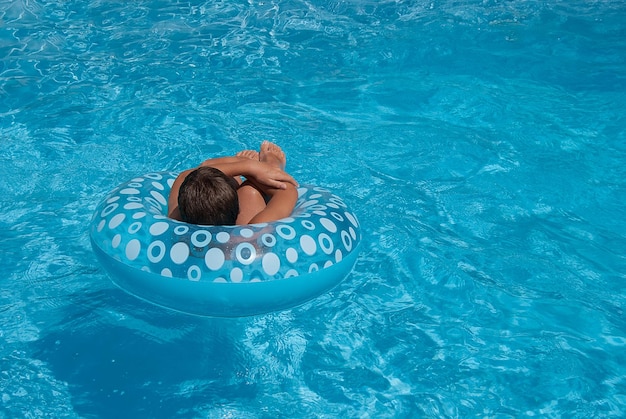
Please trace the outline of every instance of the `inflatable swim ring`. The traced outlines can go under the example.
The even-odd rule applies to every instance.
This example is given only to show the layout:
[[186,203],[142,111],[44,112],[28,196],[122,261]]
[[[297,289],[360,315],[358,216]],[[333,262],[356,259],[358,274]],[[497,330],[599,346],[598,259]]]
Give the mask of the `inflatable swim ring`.
[[269,223],[239,226],[200,226],[177,221],[167,217],[167,197],[177,174],[169,172],[147,173],[124,183],[109,194],[96,208],[90,227],[90,238],[95,253],[115,284],[132,295],[159,305],[179,311],[200,315],[233,317],[258,314],[293,307],[325,292],[343,280],[352,269],[356,261],[361,234],[357,219],[340,198],[325,189],[313,186],[301,186],[298,190],[298,200],[291,217]]

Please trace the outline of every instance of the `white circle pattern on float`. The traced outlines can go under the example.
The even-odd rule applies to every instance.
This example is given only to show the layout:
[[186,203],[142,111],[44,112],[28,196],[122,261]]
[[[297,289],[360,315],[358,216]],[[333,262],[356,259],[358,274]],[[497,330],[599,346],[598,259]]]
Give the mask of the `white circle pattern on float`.
[[315,229],[316,228],[315,224],[311,221],[307,220],[303,220],[301,223],[304,228],[311,231]]
[[263,256],[262,263],[263,269],[267,275],[272,276],[276,275],[280,268],[280,260],[278,256],[274,253],[267,253]]
[[332,253],[334,246],[332,240],[329,235],[325,233],[321,233],[318,237],[318,242],[322,251],[328,255]]
[[137,269],[192,281],[250,282],[299,276],[340,263],[360,239],[357,232],[359,225],[354,215],[346,210],[344,202],[320,187],[318,192],[312,193],[314,188],[299,188],[299,200],[292,216],[273,223],[234,227],[196,226],[171,220],[163,212],[167,206],[167,196],[177,174],[167,174],[164,180],[160,174],[145,175],[148,181],[138,178],[118,188],[97,208],[92,225],[92,235],[108,236],[104,252],[114,251],[119,254],[115,259],[128,265],[137,264]]
[[196,265],[191,265],[193,266],[190,266],[187,272],[187,276],[189,280],[194,281],[198,281],[201,279],[202,273],[201,269]]
[[182,264],[186,261],[189,256],[190,252],[188,245],[184,242],[176,242],[172,247],[170,251],[170,257],[173,262],[178,265]]
[[286,251],[286,257],[289,262],[293,264],[297,262],[298,258],[298,253],[296,249],[289,247]]
[[156,222],[150,226],[149,231],[152,236],[158,236],[164,233],[169,228],[169,224],[165,222]]
[[320,221],[321,225],[327,230],[332,233],[338,232],[337,231],[337,227],[335,223],[334,223],[330,220],[326,218],[321,218]]
[[243,278],[243,273],[242,269],[238,268],[233,268],[230,273],[230,277],[231,281],[237,283],[242,282]]
[[306,235],[302,235],[300,238],[300,246],[304,253],[310,256],[314,255],[316,253],[317,247],[315,240],[310,236]]
[[121,189],[120,194],[125,195],[135,195],[140,193],[140,191],[138,189],[134,188],[126,188],[122,190]]
[[346,217],[354,227],[358,227],[358,222],[357,222],[355,217],[350,213],[348,212],[346,212],[344,213]]
[[146,202],[150,204],[150,207],[153,211],[153,213],[157,214],[161,212],[162,208],[162,204],[154,198],[150,196],[144,198]]
[[[147,253],[148,260],[153,263],[157,263],[161,261],[166,252],[166,248],[165,244],[161,241],[154,241],[148,246]],[[158,253],[154,254],[154,250],[157,249]]]
[[330,215],[338,221],[343,223],[344,219],[342,215],[336,212],[331,212]]
[[152,197],[162,205],[167,205],[167,202],[164,196],[160,193],[156,191],[151,191],[150,193]]
[[211,234],[207,231],[203,230],[199,230],[192,233],[191,238],[191,242],[194,246],[198,248],[202,248],[206,246],[210,243],[211,239]]
[[264,234],[263,236],[262,234],[261,240],[264,245],[268,247],[272,247],[276,245],[276,237],[271,234]]
[[254,234],[252,230],[248,228],[242,228],[240,231],[240,235],[245,238],[249,238],[253,236],[253,234]]
[[127,216],[123,213],[119,213],[121,214],[117,214],[111,218],[108,225],[109,229],[113,230],[119,226],[124,220]]
[[349,234],[345,231],[342,231],[341,234],[341,238],[344,246],[347,251],[351,251],[352,249],[352,239]]
[[252,263],[256,258],[256,250],[254,246],[249,243],[245,242],[239,244],[236,249],[236,257],[239,262],[244,265],[248,265]]
[[102,211],[100,215],[102,217],[106,217],[114,211],[119,207],[119,204],[114,202],[105,207]]
[[182,235],[186,234],[189,230],[189,227],[185,225],[179,225],[174,228],[174,233],[178,235]]
[[128,242],[126,246],[125,251],[126,258],[130,261],[134,261],[139,255],[141,248],[141,242],[137,239],[133,239]]
[[225,256],[222,250],[218,248],[212,248],[207,251],[205,258],[205,263],[210,270],[216,271],[221,269],[224,264],[225,260]]
[[316,204],[320,201],[317,200],[311,200],[304,202],[301,206],[302,208],[306,208]]
[[220,243],[227,243],[230,239],[230,234],[226,232],[220,232],[216,234],[216,240]]
[[343,208],[346,208],[346,206],[344,202],[339,198],[335,196],[334,196],[329,199],[330,204],[331,203],[333,203]]
[[142,227],[142,223],[140,222],[134,222],[129,226],[128,231],[129,234],[134,234],[138,232],[141,228]]
[[279,235],[281,237],[286,240],[291,240],[295,238],[296,237],[296,233],[294,228],[288,225],[280,225],[276,227],[276,231]]

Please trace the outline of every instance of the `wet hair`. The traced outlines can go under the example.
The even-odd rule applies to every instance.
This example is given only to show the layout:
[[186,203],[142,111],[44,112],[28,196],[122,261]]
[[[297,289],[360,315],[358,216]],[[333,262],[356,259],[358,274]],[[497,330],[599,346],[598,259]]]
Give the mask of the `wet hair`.
[[235,179],[212,167],[199,167],[190,173],[182,183],[179,191],[178,202],[179,210],[182,221],[194,224],[207,225],[235,225],[239,210],[239,204],[237,192],[238,185]]

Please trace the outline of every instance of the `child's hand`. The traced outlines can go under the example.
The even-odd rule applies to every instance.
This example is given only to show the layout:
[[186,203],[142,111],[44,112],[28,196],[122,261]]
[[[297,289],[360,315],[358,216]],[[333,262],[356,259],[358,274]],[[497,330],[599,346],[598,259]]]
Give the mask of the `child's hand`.
[[290,175],[284,171],[272,165],[259,161],[255,161],[252,167],[249,175],[251,179],[250,180],[256,183],[262,188],[285,189],[287,188],[287,184],[291,184],[295,187],[299,186],[296,180]]

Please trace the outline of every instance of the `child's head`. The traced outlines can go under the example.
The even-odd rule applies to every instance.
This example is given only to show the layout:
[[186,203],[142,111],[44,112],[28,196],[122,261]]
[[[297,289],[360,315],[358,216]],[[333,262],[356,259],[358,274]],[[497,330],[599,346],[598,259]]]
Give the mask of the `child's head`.
[[181,219],[187,223],[206,225],[235,225],[239,210],[239,204],[237,192],[238,185],[234,178],[228,176],[219,170],[211,167],[200,167],[187,175],[179,190],[178,202]]

